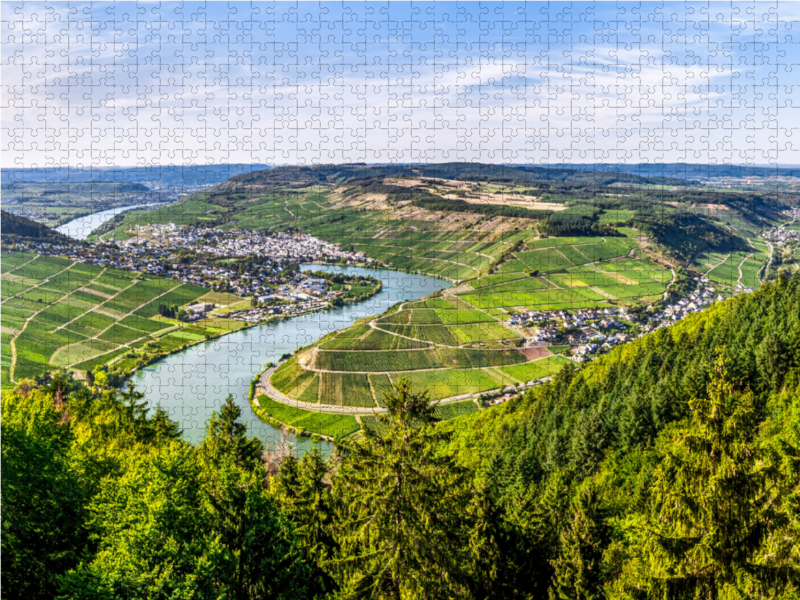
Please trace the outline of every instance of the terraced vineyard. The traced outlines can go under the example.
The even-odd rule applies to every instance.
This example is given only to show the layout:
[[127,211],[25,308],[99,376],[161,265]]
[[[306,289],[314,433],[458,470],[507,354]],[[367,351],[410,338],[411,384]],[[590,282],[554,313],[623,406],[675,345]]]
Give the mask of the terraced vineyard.
[[288,401],[298,401],[309,405],[340,406],[369,409],[383,406],[384,393],[403,378],[408,379],[417,389],[427,389],[434,400],[451,399],[514,386],[551,375],[569,361],[543,350],[541,359],[530,362],[519,348],[522,336],[495,317],[477,308],[468,307],[455,296],[445,295],[423,301],[402,304],[386,314],[327,337],[318,344],[299,353],[278,368],[270,378],[270,385]]
[[513,313],[527,309],[547,310],[607,307],[660,298],[673,276],[671,271],[654,265],[639,254],[637,241],[629,237],[613,238],[551,238],[528,241],[521,249],[507,254],[493,273],[471,280],[428,300],[406,303],[380,317],[345,330],[292,358],[275,372],[270,384],[289,400],[312,404],[346,406],[362,409],[382,406],[383,392],[404,377],[416,387],[429,390],[433,399],[452,399],[523,384],[552,375],[569,361],[562,356],[546,356],[529,361],[520,349],[522,334],[505,323]]
[[[158,304],[184,305],[209,298],[207,289],[167,279],[74,262],[60,258],[3,251],[2,260],[2,386],[61,367],[84,372],[117,359],[117,366],[130,369],[146,354],[160,354],[223,333],[240,324],[222,319],[207,323],[202,321],[189,324],[158,316]],[[208,300],[219,302],[219,297]]]
[[[546,377],[565,363],[564,357],[525,358],[521,333],[509,326],[510,316],[525,310],[555,311],[651,304],[664,297],[672,281],[684,281],[676,269],[693,258],[695,267],[721,283],[754,287],[767,252],[754,240],[740,239],[724,246],[724,233],[694,214],[647,212],[648,202],[663,208],[662,193],[616,187],[599,196],[590,184],[584,191],[599,200],[594,207],[579,188],[554,188],[549,184],[495,183],[481,178],[492,169],[484,165],[473,172],[460,165],[451,176],[384,173],[380,168],[353,171],[345,167],[274,170],[229,181],[169,207],[144,214],[131,214],[111,235],[120,240],[136,234],[136,225],[153,223],[198,224],[279,231],[300,230],[403,271],[423,273],[451,280],[456,287],[421,303],[408,303],[389,313],[326,338],[281,366],[271,377],[272,392],[287,401],[368,409],[381,406],[384,391],[403,377],[428,390],[435,399],[454,399]],[[689,227],[697,238],[686,244],[671,244],[677,234],[689,235],[681,227]],[[529,173],[502,173],[496,177],[519,177],[530,183]],[[680,190],[673,190],[675,202],[681,205]],[[571,227],[583,215],[587,215],[581,227]]]

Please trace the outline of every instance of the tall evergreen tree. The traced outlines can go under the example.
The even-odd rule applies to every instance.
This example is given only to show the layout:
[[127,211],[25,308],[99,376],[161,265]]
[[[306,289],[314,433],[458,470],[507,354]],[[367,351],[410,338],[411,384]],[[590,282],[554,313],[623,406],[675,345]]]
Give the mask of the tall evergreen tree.
[[388,412],[377,416],[386,429],[380,435],[366,430],[364,442],[356,442],[347,448],[343,464],[334,480],[338,513],[334,537],[340,546],[336,558],[330,565],[344,598],[433,599],[460,597],[464,592],[461,577],[463,554],[461,536],[463,525],[462,511],[467,502],[463,472],[452,459],[437,452],[442,435],[433,428],[433,408],[426,393],[414,393],[405,379],[384,396]]
[[280,471],[273,481],[272,491],[294,526],[296,534],[306,562],[313,570],[309,580],[309,595],[321,597],[335,590],[336,584],[330,575],[320,566],[332,558],[336,545],[333,536],[333,526],[334,510],[329,480],[329,467],[319,450],[315,448],[300,460],[290,455],[285,459]]
[[773,462],[756,443],[757,420],[753,393],[738,389],[728,378],[723,360],[719,358],[705,397],[691,401],[691,425],[682,430],[669,446],[655,476],[652,507],[645,554],[653,596],[667,598],[747,598],[768,592],[777,575],[765,545],[770,535],[784,519],[776,507],[776,470]]
[[229,569],[225,578],[229,595],[236,600],[252,600],[264,598],[301,598],[305,595],[307,570],[300,557],[295,537],[288,519],[280,513],[273,499],[266,491],[264,465],[262,461],[263,445],[255,438],[248,438],[246,426],[240,421],[241,411],[229,394],[218,415],[214,414],[209,422],[206,435],[199,448],[199,456],[202,467],[202,497],[209,516],[209,531],[221,544]]
[[573,503],[572,518],[561,536],[560,551],[557,559],[553,561],[554,573],[553,582],[549,592],[551,600],[590,600],[602,597],[602,578],[601,567],[603,552],[609,541],[609,535],[600,506],[600,501],[595,486],[589,483],[581,491]]

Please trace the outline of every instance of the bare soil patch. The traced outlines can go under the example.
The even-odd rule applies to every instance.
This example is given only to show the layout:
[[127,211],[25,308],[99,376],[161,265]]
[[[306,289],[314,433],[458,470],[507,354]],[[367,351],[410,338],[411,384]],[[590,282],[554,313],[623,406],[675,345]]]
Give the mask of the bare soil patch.
[[529,361],[537,360],[545,357],[550,356],[553,354],[547,347],[530,347],[526,348],[523,348],[519,350],[526,358]]

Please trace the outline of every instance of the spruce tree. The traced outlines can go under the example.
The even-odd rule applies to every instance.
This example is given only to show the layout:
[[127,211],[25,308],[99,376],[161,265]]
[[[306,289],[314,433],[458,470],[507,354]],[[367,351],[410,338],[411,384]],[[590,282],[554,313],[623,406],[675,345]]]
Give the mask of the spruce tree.
[[581,491],[573,503],[572,519],[561,536],[559,557],[552,562],[554,570],[553,582],[549,592],[551,600],[589,600],[602,597],[602,588],[601,567],[603,552],[609,541],[609,532],[604,522],[597,491],[590,482]]
[[467,503],[463,473],[451,457],[438,454],[438,444],[444,437],[433,428],[433,409],[426,393],[414,393],[404,379],[384,397],[388,412],[377,416],[384,427],[379,435],[366,428],[364,440],[347,447],[343,463],[335,480],[335,494],[337,505],[337,522],[334,534],[339,547],[335,560],[330,565],[344,598],[430,599],[457,598],[465,592],[461,582],[463,510]]
[[757,420],[753,393],[739,389],[728,378],[723,359],[719,358],[705,397],[691,401],[691,425],[683,429],[667,448],[666,454],[656,472],[644,555],[653,596],[661,598],[745,598],[764,593],[776,574],[765,547],[769,535],[783,519],[776,508],[775,467],[756,443]]

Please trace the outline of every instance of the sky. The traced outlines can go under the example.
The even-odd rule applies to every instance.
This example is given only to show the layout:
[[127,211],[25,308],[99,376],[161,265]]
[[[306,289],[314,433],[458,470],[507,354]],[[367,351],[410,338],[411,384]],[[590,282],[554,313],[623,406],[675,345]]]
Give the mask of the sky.
[[249,2],[245,3],[141,2],[2,2],[1,141],[3,167],[125,166],[245,163],[285,164],[427,162],[464,161],[513,164],[628,163],[798,164],[800,153],[800,2],[502,2]]

